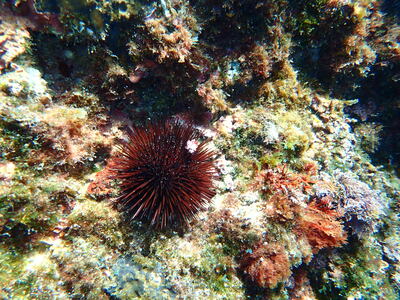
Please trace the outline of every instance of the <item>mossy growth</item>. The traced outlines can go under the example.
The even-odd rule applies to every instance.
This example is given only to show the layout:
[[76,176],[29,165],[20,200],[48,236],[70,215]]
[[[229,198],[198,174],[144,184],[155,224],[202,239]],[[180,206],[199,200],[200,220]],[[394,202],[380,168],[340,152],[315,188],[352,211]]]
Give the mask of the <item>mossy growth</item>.
[[[307,111],[301,112],[294,110],[280,110],[275,113],[271,112],[265,113],[263,106],[259,106],[247,110],[237,121],[233,126],[232,132],[227,134],[229,138],[219,139],[215,141],[216,146],[220,148],[225,154],[228,159],[233,159],[238,162],[237,169],[240,173],[248,176],[248,170],[259,170],[264,167],[272,168],[281,165],[285,164],[296,170],[301,170],[304,164],[311,162],[315,151],[314,144],[317,140],[312,125],[315,117]],[[222,132],[226,129],[217,127]]]
[[44,232],[56,224],[59,218],[63,215],[62,206],[69,204],[75,193],[68,185],[65,180],[61,180],[55,175],[46,178],[42,177],[44,170],[44,164],[31,164],[30,160],[32,153],[42,147],[42,140],[27,128],[16,121],[3,117],[0,123],[0,148],[2,153],[0,162],[1,176],[2,181],[0,185],[0,211],[1,221],[0,223],[1,241],[11,245],[22,246],[29,241],[32,235]]
[[54,292],[66,292],[71,298],[78,299],[102,299],[106,297],[105,287],[113,283],[113,278],[111,274],[111,269],[115,261],[115,252],[110,248],[95,239],[87,239],[80,237],[76,237],[72,243],[62,239],[58,239],[51,242],[50,252],[52,261],[57,265],[57,270],[61,276],[57,282],[63,284],[58,284]]
[[354,131],[359,142],[359,145],[362,150],[368,153],[374,153],[378,149],[380,142],[383,129],[382,125],[374,123],[359,123],[355,125]]
[[72,227],[69,231],[65,239],[72,240],[77,236],[99,241],[114,249],[124,249],[129,240],[127,236],[124,236],[124,231],[123,226],[120,226],[121,221],[118,212],[110,207],[110,204],[106,202],[98,202],[91,200],[84,199],[76,203],[72,211],[67,218],[72,225]]
[[0,147],[2,151],[0,166],[2,173],[2,181],[0,185],[1,195],[0,214],[3,221],[0,223],[1,241],[11,245],[22,246],[26,243],[29,244],[31,236],[44,233],[54,227],[62,217],[67,215],[80,187],[73,179],[64,179],[55,174],[49,175],[47,167],[43,162],[32,160],[33,154],[43,148],[43,141],[40,137],[18,122],[4,117],[0,123]]
[[[6,183],[1,186],[2,194],[0,197],[1,201],[0,213],[6,222],[1,229],[4,239],[8,243],[15,243],[26,242],[33,233],[38,234],[43,233],[52,228],[57,224],[59,220],[69,212],[71,206],[74,201],[77,194],[76,184],[72,179],[68,180],[63,180],[55,176],[50,176],[45,179],[27,171],[20,170],[17,166],[12,177],[12,181]],[[25,236],[24,240],[20,239]]]
[[275,121],[281,129],[283,137],[281,145],[286,154],[285,156],[289,159],[300,158],[306,151],[310,149],[313,141],[313,134],[310,122],[310,116],[293,110],[284,112],[276,116]]
[[[153,258],[137,254],[125,255],[118,258],[113,264],[112,273],[113,271],[114,282],[105,289],[112,298],[116,297],[119,299],[130,299],[134,298],[143,299],[172,299],[176,297],[176,291],[173,285],[171,278],[164,276],[165,268],[160,262]],[[184,284],[182,281],[179,285]]]
[[[226,49],[234,47],[241,44],[245,41],[248,43],[255,40],[261,40],[267,36],[268,28],[270,24],[270,20],[267,16],[274,14],[277,10],[285,5],[285,1],[279,0],[267,4],[254,2],[247,0],[243,1],[237,0],[232,0],[227,2],[221,1],[200,0],[198,1],[193,1],[193,6],[203,24],[204,29],[200,35],[200,40],[204,41],[209,44]],[[251,14],[247,13],[251,10]]]
[[192,273],[199,278],[204,278],[207,285],[214,291],[223,295],[233,295],[238,292],[238,288],[240,287],[240,283],[237,278],[234,268],[235,264],[232,260],[232,256],[226,254],[227,249],[226,245],[215,240],[210,240],[210,242],[203,250],[201,256],[202,258],[197,266],[192,269]]
[[333,38],[335,34],[339,34],[339,37],[348,32],[353,28],[356,21],[355,17],[352,14],[353,11],[351,6],[341,5],[337,7],[330,5],[328,0],[304,0],[296,1],[290,0],[290,9],[293,13],[295,17],[290,19],[286,26],[296,37],[300,37],[307,40],[312,44],[323,37],[325,34],[328,39]]
[[393,286],[391,286],[389,277],[387,271],[389,267],[388,263],[382,259],[381,247],[378,243],[369,237],[362,241],[354,241],[344,248],[338,254],[334,256],[330,268],[326,269],[317,269],[312,271],[311,282],[317,295],[323,299],[335,299],[362,298],[380,298],[393,300],[397,299],[398,295]]
[[[311,104],[313,94],[311,89],[303,82],[298,79],[298,71],[296,70],[291,62],[286,60],[282,62],[281,66],[272,79],[272,81],[267,81],[261,85],[258,92],[260,97],[260,103],[275,111],[296,110],[304,109]],[[290,44],[289,40],[287,43]]]
[[256,232],[249,230],[243,229],[243,232],[229,232],[220,233],[215,236],[211,236],[211,239],[222,244],[222,250],[224,254],[230,257],[236,258],[240,255],[244,248],[250,248],[259,241],[260,237]]
[[0,292],[0,297],[5,299],[10,298],[18,298],[23,299],[30,294],[30,288],[33,284],[33,278],[30,278],[30,280],[25,280],[23,279],[25,271],[24,266],[25,268],[23,256],[17,251],[10,251],[7,248],[0,245],[0,262],[1,266],[0,271],[0,282],[4,283],[8,283],[8,290],[4,285]]
[[187,289],[191,290],[196,289],[196,293],[205,293],[214,297],[224,297],[233,299],[242,296],[241,282],[236,275],[235,267],[235,263],[232,256],[226,254],[226,248],[215,236],[211,236],[209,239],[203,242],[199,240],[188,241],[179,237],[175,237],[157,240],[151,246],[152,257],[156,258],[163,266],[166,278],[176,279],[179,278],[180,285]]
[[297,18],[291,18],[289,24],[298,35],[307,37],[311,37],[317,30],[321,23],[323,15],[324,9],[326,9],[326,5],[329,0],[314,0],[310,1],[303,0],[299,1],[290,1],[291,6],[294,11],[297,11]]
[[56,13],[65,30],[64,37],[73,38],[81,37],[81,39],[97,41],[101,40],[106,33],[110,21],[119,22],[135,18],[142,14],[143,8],[141,1],[132,1],[120,0],[104,1],[90,0],[92,1],[80,0],[66,0],[54,2],[55,1],[39,0],[35,4],[39,12]]
[[247,157],[248,160],[252,160],[256,159],[261,156],[264,151],[264,145],[262,137],[259,133],[256,128],[252,127],[246,128],[242,127],[234,130],[234,135],[235,137],[233,141],[233,146],[239,151],[241,151],[240,156],[244,158]]
[[42,242],[38,242],[27,247],[23,248],[12,245],[0,244],[0,261],[1,265],[0,272],[0,280],[3,284],[2,288],[0,291],[0,297],[6,299],[25,299],[33,297],[37,295],[42,298],[52,298],[56,292],[60,297],[66,297],[66,293],[61,290],[59,283],[60,275],[57,269],[56,263],[52,260],[49,249],[49,244]]
[[37,150],[41,148],[42,142],[39,136],[31,132],[24,126],[17,121],[6,117],[7,116],[2,116],[0,120],[0,144],[1,160],[5,161],[10,160],[22,162],[25,162],[27,158],[30,154],[32,150]]
[[259,159],[258,170],[260,170],[264,167],[262,166],[267,166],[271,168],[273,168],[284,164],[284,161],[288,161],[285,159],[285,155],[283,152],[279,151],[275,152],[264,155]]

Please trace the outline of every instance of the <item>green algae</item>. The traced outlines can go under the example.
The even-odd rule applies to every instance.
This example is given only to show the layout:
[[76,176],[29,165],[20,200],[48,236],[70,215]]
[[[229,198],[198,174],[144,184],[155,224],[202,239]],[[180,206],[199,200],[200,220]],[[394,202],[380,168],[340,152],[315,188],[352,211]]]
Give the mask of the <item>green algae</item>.
[[193,287],[186,286],[186,288],[201,287],[207,289],[204,291],[198,290],[199,293],[205,293],[212,297],[220,298],[225,297],[231,298],[242,297],[241,283],[234,270],[235,264],[231,256],[226,254],[226,246],[218,241],[215,237],[211,237],[202,245],[193,245],[182,239],[173,238],[173,240],[167,239],[157,241],[150,247],[155,251],[154,255],[160,262],[164,262],[169,267],[165,268],[167,273],[166,278],[176,278],[181,277],[182,285],[192,284]]
[[359,297],[367,292],[370,297],[383,297],[386,299],[396,299],[397,297],[395,289],[391,285],[386,273],[389,267],[388,263],[380,258],[382,254],[379,244],[375,244],[370,241],[364,241],[355,248],[346,248],[335,256],[332,264],[330,272],[323,271],[315,277],[324,282],[317,291],[321,298],[345,299],[349,297]]
[[19,123],[12,119],[8,119],[5,117],[1,119],[0,130],[1,141],[0,139],[1,159],[4,160],[8,160],[13,159],[22,162],[26,161],[27,158],[32,150],[37,150],[41,148],[42,144],[39,137],[35,134],[30,132]]
[[[26,171],[21,171],[17,169],[15,173],[11,184],[2,185],[2,196],[1,215],[7,220],[12,220],[11,224],[5,225],[12,233],[14,226],[26,226],[25,232],[29,235],[46,232],[56,225],[59,220],[64,216],[62,206],[67,210],[76,195],[76,191],[71,186],[72,181],[61,181],[56,177],[50,177],[45,181],[44,179]],[[11,235],[11,239],[20,237]],[[19,233],[23,236],[23,232]]]

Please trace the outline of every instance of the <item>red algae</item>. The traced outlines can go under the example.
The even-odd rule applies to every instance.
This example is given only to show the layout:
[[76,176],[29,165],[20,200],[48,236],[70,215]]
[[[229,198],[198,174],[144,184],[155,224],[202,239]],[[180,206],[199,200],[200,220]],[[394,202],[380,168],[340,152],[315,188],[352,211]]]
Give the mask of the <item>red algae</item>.
[[289,277],[291,273],[289,260],[284,248],[278,243],[260,243],[249,253],[245,254],[241,260],[240,267],[246,276],[259,286],[262,287],[274,288],[279,282],[283,281]]
[[323,208],[314,202],[311,202],[302,212],[298,222],[297,233],[300,236],[305,236],[312,248],[314,253],[317,253],[321,249],[329,247],[331,248],[340,246],[346,243],[346,239],[347,235],[341,223],[338,219],[341,216],[333,210]]

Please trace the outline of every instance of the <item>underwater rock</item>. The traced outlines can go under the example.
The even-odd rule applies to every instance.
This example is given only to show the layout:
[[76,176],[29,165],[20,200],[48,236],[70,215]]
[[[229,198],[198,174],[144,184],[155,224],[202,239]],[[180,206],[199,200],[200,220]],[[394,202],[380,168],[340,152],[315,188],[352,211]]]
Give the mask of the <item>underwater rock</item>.
[[162,273],[158,271],[162,266],[160,265],[156,266],[154,270],[146,270],[141,265],[136,263],[132,258],[127,257],[125,258],[120,258],[116,260],[112,271],[116,279],[117,285],[105,288],[106,293],[112,297],[117,297],[120,299],[128,299],[134,297],[153,299],[176,299],[176,294],[171,287],[162,277]]
[[27,45],[30,38],[31,37],[28,28],[33,25],[27,20],[23,18],[16,18],[10,10],[0,3],[0,43],[1,47],[0,52],[0,75],[3,71],[3,69],[8,68],[13,61],[13,60],[26,51]]
[[387,209],[387,199],[376,191],[370,188],[367,184],[356,179],[349,173],[343,173],[339,172],[334,175],[340,186],[342,197],[339,204],[339,210],[343,211],[343,218],[346,227],[351,234],[361,237],[370,234],[376,230],[381,216],[385,214],[385,209]]
[[[400,183],[399,178],[398,97],[400,56],[398,6],[396,1],[281,0],[275,1],[231,0],[166,0],[154,1],[132,0],[27,0],[15,1],[7,0],[0,3],[0,262],[0,298],[81,299],[290,299],[397,299],[400,290],[398,198]],[[193,125],[193,130],[205,133],[184,144],[185,151],[191,154],[207,142],[215,155],[216,177],[209,181],[217,194],[200,209],[191,202],[200,196],[192,185],[184,185],[173,198],[183,204],[175,209],[197,213],[184,225],[155,231],[145,221],[124,219],[116,207],[122,179],[114,177],[106,161],[115,156],[128,128],[146,128],[146,124],[172,118]],[[124,190],[129,197],[152,199],[146,203],[150,212],[165,194],[165,190]],[[162,149],[152,148],[152,156],[174,157],[174,140]],[[168,132],[154,138],[154,145],[172,137]],[[139,173],[124,182],[137,181]],[[200,162],[191,160],[194,171]],[[173,160],[172,169],[182,162]]]

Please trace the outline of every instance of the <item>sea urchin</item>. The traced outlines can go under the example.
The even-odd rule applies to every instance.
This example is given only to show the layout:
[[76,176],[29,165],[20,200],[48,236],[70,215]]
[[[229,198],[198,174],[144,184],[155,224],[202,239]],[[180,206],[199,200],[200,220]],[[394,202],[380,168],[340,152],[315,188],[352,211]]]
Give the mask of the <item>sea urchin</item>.
[[196,142],[201,135],[192,125],[175,120],[170,120],[163,122],[153,123],[146,127],[131,127],[128,132],[128,140],[121,143],[118,148],[117,154],[111,159],[110,168],[114,178],[119,179],[121,186],[120,196],[116,199],[133,218],[150,222],[151,224],[161,228],[177,223],[185,223],[190,219],[203,207],[209,202],[214,195],[213,188],[213,179],[215,172],[213,160],[214,153],[206,148],[206,142]]

